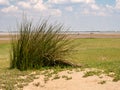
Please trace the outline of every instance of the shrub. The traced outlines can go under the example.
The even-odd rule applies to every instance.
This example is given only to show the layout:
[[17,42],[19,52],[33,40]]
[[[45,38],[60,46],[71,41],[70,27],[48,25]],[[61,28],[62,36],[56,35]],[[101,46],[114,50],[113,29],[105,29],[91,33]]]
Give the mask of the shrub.
[[16,68],[20,70],[34,69],[38,69],[42,67],[48,66],[65,65],[72,65],[71,63],[67,61],[67,62],[65,61],[64,56],[67,55],[71,48],[69,44],[70,44],[71,40],[68,40],[66,35],[65,34],[61,34],[59,33],[65,29],[63,25],[54,23],[55,24],[50,24],[48,20],[43,19],[40,23],[41,24],[33,25],[33,23],[25,18],[24,18],[22,22],[22,23],[19,24],[17,28],[19,32],[14,39],[14,36],[11,41],[11,59],[10,68]]

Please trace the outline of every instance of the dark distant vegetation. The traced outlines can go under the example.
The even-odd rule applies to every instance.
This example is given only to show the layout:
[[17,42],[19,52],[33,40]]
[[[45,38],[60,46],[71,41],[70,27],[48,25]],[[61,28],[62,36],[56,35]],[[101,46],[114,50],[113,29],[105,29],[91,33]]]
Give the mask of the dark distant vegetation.
[[65,34],[60,34],[60,30],[61,31],[65,29],[63,25],[54,23],[55,24],[50,24],[48,20],[42,19],[39,24],[33,25],[33,22],[24,18],[22,22],[22,23],[19,24],[17,30],[18,28],[19,34],[17,34],[15,38],[12,39],[11,57],[9,58],[11,59],[10,68],[16,68],[20,70],[34,69],[38,69],[42,67],[50,66],[54,66],[59,65],[59,66],[66,65],[71,65],[73,64],[65,60],[64,56],[68,55],[68,51],[69,53],[71,49],[70,44],[71,40],[68,40]]

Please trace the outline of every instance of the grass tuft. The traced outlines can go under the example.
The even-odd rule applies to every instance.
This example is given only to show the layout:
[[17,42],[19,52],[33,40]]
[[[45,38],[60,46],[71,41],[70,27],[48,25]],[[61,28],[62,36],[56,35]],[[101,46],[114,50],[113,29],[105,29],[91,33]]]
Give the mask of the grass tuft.
[[68,52],[72,49],[69,44],[70,44],[71,40],[68,40],[66,35],[65,34],[61,34],[59,33],[65,29],[63,25],[59,24],[51,24],[47,23],[50,21],[44,19],[40,21],[42,22],[41,23],[36,25],[33,25],[31,21],[29,21],[25,18],[24,18],[22,23],[20,24],[19,24],[18,28],[17,28],[19,32],[20,33],[15,36],[17,37],[12,39],[11,56],[10,58],[11,60],[10,68],[16,68],[20,70],[36,69],[40,69],[41,67],[54,66],[60,66],[69,65],[71,63],[66,62],[64,57],[68,54]]

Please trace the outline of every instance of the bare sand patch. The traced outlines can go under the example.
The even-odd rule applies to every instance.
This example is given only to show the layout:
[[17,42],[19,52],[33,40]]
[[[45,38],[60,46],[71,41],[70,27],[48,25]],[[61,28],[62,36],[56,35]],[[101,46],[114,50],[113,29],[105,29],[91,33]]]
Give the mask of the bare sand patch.
[[[105,33],[101,34],[97,33],[89,33],[91,34],[87,33],[89,34],[65,34],[69,37],[67,38],[74,38],[72,39],[79,38],[120,38],[120,33],[114,33],[116,34],[112,33],[114,34],[110,33],[111,34],[107,33],[109,34]],[[13,34],[9,35],[11,34],[0,34],[0,41],[3,40],[1,41],[5,40],[9,40],[13,37],[15,37],[15,34],[11,35]]]
[[[54,80],[50,79],[46,84],[44,81],[44,77],[45,77],[44,75],[40,75],[39,78],[40,79],[36,79],[32,82],[27,85],[29,86],[26,86],[22,89],[25,90],[120,90],[120,81],[116,82],[113,82],[111,77],[109,77],[103,74],[100,76],[91,76],[84,78],[83,77],[85,71],[75,72],[77,71],[69,71],[69,74],[68,71],[63,71],[59,73],[58,72],[58,76],[61,78],[57,79],[52,79]],[[71,79],[67,80],[62,76],[72,77]],[[103,85],[102,82],[105,82]]]

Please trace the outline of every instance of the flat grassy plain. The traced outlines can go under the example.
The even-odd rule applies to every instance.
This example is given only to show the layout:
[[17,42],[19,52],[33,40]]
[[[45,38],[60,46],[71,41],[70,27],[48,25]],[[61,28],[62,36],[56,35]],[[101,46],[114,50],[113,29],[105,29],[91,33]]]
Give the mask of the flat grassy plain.
[[76,39],[75,42],[76,43],[79,45],[75,50],[75,51],[72,57],[74,58],[70,59],[76,63],[79,63],[83,65],[83,67],[88,68],[96,68],[104,70],[105,72],[109,74],[110,72],[114,72],[115,73],[114,77],[114,81],[120,80],[120,39],[112,39],[109,38],[105,39]]
[[[80,38],[78,39],[74,39],[74,44],[78,45],[77,46],[70,55],[71,56],[66,57],[67,60],[71,60],[73,63],[77,63],[81,64],[83,69],[86,68],[95,68],[100,69],[105,71],[103,72],[114,78],[113,82],[114,81],[116,81],[120,80],[120,39],[114,38],[99,38],[101,39],[95,38],[88,38],[84,39]],[[41,71],[37,70],[20,71],[16,69],[9,69],[9,62],[10,64],[9,58],[10,46],[10,42],[6,40],[7,41],[0,41],[0,89],[7,90],[13,90],[17,88],[24,88],[22,87],[28,84],[28,82],[34,81],[32,80],[36,78],[35,75],[37,75],[41,73],[39,72]],[[24,77],[25,75],[25,78],[21,78]],[[35,72],[37,73],[32,73]],[[112,73],[114,74],[111,74]]]

